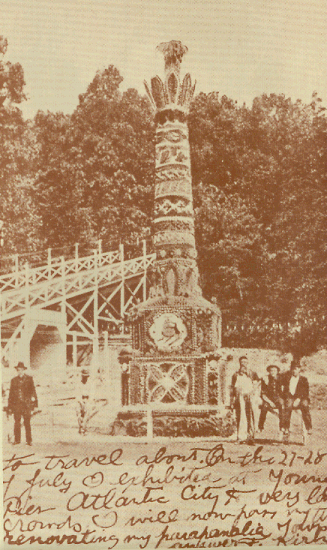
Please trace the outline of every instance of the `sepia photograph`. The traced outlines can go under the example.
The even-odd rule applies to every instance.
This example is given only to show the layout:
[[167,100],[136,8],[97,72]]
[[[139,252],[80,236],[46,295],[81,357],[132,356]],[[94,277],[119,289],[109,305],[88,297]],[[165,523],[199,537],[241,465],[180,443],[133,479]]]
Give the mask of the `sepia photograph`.
[[114,549],[120,550],[254,546],[321,546],[327,544],[327,91],[327,12],[324,0],[248,0],[181,0],[178,4],[170,0],[0,0],[0,305],[3,493],[0,547]]

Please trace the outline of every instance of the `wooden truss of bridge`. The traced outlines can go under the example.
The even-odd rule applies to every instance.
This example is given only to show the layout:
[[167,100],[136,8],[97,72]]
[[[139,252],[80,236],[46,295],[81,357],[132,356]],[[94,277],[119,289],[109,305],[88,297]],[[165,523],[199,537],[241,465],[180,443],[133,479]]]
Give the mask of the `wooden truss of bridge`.
[[17,267],[13,271],[0,276],[1,349],[3,362],[11,365],[18,360],[23,360],[29,366],[29,344],[37,326],[56,327],[63,342],[73,345],[73,363],[76,363],[77,346],[85,344],[92,345],[94,355],[98,354],[101,335],[108,335],[108,328],[122,326],[126,313],[138,301],[147,299],[147,273],[155,258],[155,253],[147,253],[146,242],[142,242],[142,252],[128,257],[124,253],[124,246],[120,245],[117,250],[102,252],[101,241],[92,254],[80,257],[77,248],[74,258],[53,258],[48,254],[47,262],[40,266],[31,267],[26,263],[22,269]]

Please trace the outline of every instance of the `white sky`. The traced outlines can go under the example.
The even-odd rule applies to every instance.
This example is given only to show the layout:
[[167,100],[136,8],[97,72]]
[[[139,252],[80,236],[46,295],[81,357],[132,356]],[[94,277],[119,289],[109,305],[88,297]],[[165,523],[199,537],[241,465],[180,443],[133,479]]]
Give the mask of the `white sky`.
[[193,79],[197,80],[197,92],[219,91],[240,103],[244,101],[250,106],[254,97],[263,93],[283,93],[288,97],[309,102],[313,91],[317,91],[327,105],[327,0],[48,0],[0,0],[0,33],[8,39],[9,45],[5,59],[23,64],[29,100],[23,109],[26,116],[33,116],[38,109],[71,113],[78,102],[78,94],[84,92],[98,70],[114,63],[124,78],[122,89],[133,87],[144,93],[143,82],[156,74],[163,75],[163,55],[155,52],[156,45],[163,41],[180,40],[189,47],[189,53],[183,59],[182,72],[190,71]]

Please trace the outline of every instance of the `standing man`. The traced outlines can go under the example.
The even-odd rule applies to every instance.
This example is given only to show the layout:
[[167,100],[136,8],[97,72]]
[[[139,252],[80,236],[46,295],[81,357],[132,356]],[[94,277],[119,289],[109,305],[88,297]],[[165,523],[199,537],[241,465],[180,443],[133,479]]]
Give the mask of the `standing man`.
[[34,384],[33,378],[25,373],[27,369],[23,362],[19,362],[15,368],[17,371],[17,376],[12,379],[9,392],[8,405],[8,412],[14,414],[14,444],[20,444],[21,440],[21,417],[24,421],[26,440],[27,445],[32,445],[31,425],[30,422],[32,410],[38,406],[38,402]]
[[252,405],[252,397],[254,388],[253,384],[253,380],[258,380],[258,376],[248,369],[248,359],[245,355],[239,358],[240,366],[238,372],[234,373],[231,384],[231,405],[232,409],[235,409],[237,426],[237,436],[240,443],[248,442],[250,444],[254,444],[254,434],[255,430],[254,423],[254,415]]
[[268,381],[262,380],[261,393],[262,400],[261,409],[258,427],[260,433],[263,430],[268,410],[274,414],[275,414],[275,409],[278,408],[279,418],[279,428],[281,432],[284,427],[283,423],[284,401],[282,397],[282,384],[280,374],[280,368],[276,365],[269,365],[266,370],[268,371]]
[[94,398],[94,380],[91,380],[89,371],[86,369],[82,369],[81,374],[81,378],[79,382],[77,397],[76,411],[78,422],[79,429],[79,433],[86,436],[88,422],[96,412],[96,408]]
[[282,383],[283,389],[283,395],[285,403],[284,414],[284,432],[287,438],[289,434],[291,417],[293,409],[300,409],[302,414],[303,421],[308,434],[310,435],[312,430],[312,424],[309,406],[310,401],[309,398],[309,384],[307,378],[301,375],[300,376],[301,368],[300,363],[293,360],[290,367],[290,371],[286,372],[283,377]]

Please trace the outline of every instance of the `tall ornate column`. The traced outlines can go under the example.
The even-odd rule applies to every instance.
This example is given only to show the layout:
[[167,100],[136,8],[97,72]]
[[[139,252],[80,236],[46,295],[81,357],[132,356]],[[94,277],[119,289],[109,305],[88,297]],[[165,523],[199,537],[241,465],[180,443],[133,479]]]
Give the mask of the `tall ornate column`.
[[133,325],[133,359],[130,369],[130,404],[149,403],[156,407],[172,408],[194,404],[206,404],[208,400],[206,365],[208,355],[220,347],[220,311],[215,304],[203,298],[198,282],[197,256],[194,233],[194,218],[189,140],[187,117],[195,86],[191,82],[191,76],[187,73],[181,81],[180,65],[187,48],[176,40],[158,45],[165,58],[165,78],[163,82],[158,76],[151,79],[151,87],[144,83],[155,113],[156,131],[156,159],[153,226],[153,241],[157,256],[148,300],[134,308],[132,313]]

